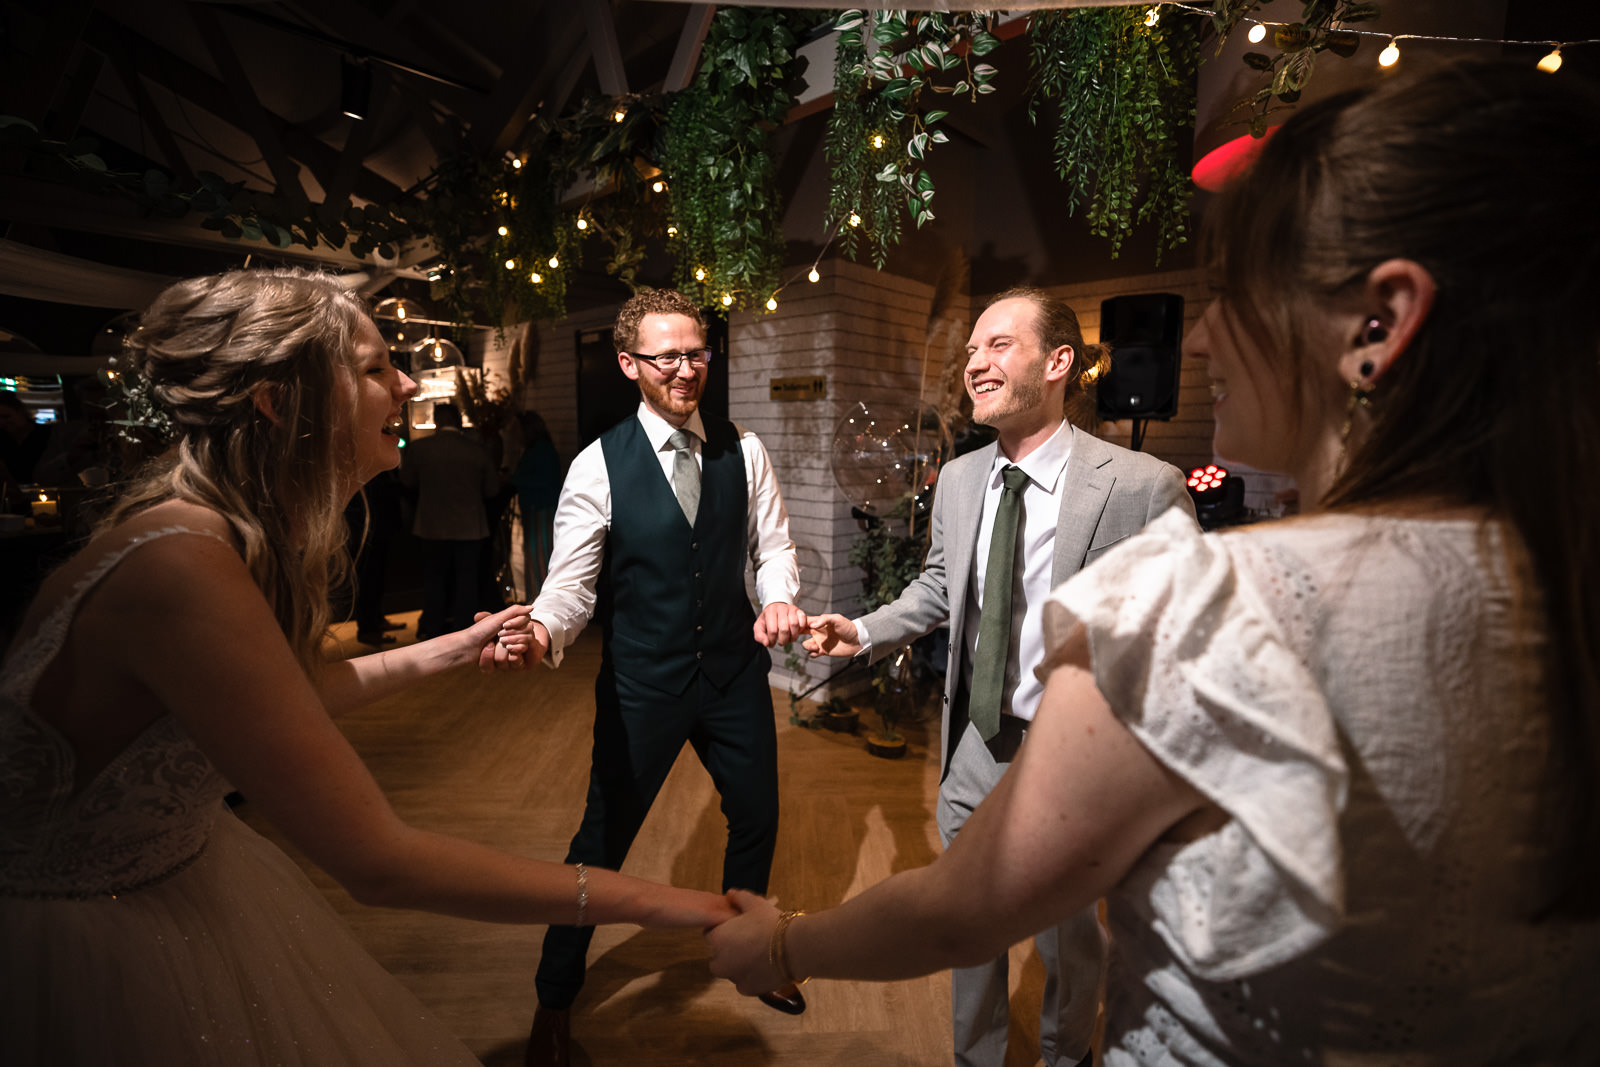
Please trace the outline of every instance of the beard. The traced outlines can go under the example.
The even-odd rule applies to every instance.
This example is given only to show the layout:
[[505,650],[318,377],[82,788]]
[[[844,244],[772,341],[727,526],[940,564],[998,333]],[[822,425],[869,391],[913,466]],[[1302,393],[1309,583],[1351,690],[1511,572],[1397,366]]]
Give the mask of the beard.
[[[968,391],[974,407],[973,420],[979,424],[998,428],[996,421],[1016,414],[1030,412],[1038,408],[1042,402],[1045,394],[1045,361],[1041,359],[1021,375],[1008,377],[998,394],[973,395]],[[990,398],[987,406],[981,406],[986,398]]]
[[679,380],[675,377],[664,383],[651,378],[648,371],[641,369],[638,384],[648,403],[659,412],[678,418],[686,418],[696,410],[703,393],[705,382],[703,377],[693,378],[692,391],[687,394],[674,391],[673,386]]

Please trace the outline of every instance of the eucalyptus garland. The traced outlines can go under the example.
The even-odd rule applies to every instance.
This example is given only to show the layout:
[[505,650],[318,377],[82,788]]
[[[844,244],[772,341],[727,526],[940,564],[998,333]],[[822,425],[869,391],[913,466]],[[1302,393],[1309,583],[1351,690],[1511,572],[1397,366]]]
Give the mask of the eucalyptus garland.
[[797,35],[815,22],[815,16],[797,12],[745,7],[719,8],[703,46],[699,75],[670,105],[664,130],[662,161],[670,183],[671,212],[679,287],[708,306],[759,307],[779,288],[784,249],[780,202],[771,147],[772,132],[795,103],[802,65],[796,59]]
[[949,139],[936,125],[949,111],[923,105],[936,94],[977,97],[994,91],[995,67],[973,61],[998,47],[999,40],[988,32],[990,15],[929,12],[847,10],[836,19],[835,108],[828,127],[827,154],[832,169],[828,225],[840,233],[843,252],[854,259],[863,240],[870,247],[875,265],[882,270],[888,251],[900,239],[902,210],[920,227],[933,219],[934,180],[924,164],[932,147]]
[[1158,229],[1157,255],[1186,241],[1190,179],[1182,164],[1181,146],[1190,138],[1194,120],[1198,37],[1195,19],[1165,18],[1151,23],[1144,8],[1119,7],[1053,11],[1032,16],[1030,35],[1035,93],[1028,110],[1035,122],[1040,101],[1054,101],[1058,108],[1053,156],[1059,177],[1068,183],[1067,208],[1070,213],[1086,202],[1085,216],[1093,233],[1108,238],[1113,258],[1135,225],[1154,219]]

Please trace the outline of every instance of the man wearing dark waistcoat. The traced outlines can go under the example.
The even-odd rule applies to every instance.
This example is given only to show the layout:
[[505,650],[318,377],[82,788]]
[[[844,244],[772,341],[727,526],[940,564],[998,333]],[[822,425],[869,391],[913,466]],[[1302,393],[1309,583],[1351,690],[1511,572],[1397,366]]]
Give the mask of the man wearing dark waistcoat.
[[[709,370],[703,318],[692,300],[672,290],[643,290],[622,306],[613,332],[621,370],[641,388],[640,409],[580,452],[568,472],[557,507],[549,575],[530,610],[533,645],[528,658],[558,666],[564,651],[593,615],[603,622],[603,657],[597,681],[593,757],[586,810],[565,861],[617,870],[684,743],[689,742],[714,781],[729,828],[722,884],[765,894],[776,841],[778,807],[775,729],[766,647],[802,636],[806,618],[796,607],[798,570],[786,512],[767,453],[757,437],[698,409]],[[583,983],[591,927],[551,926],[536,976],[538,1003],[526,1063],[564,1065],[569,1061],[568,1012]],[[796,989],[762,998],[775,1007],[795,1014],[805,1006]],[[753,564],[761,614],[754,612],[745,590],[745,560]]]

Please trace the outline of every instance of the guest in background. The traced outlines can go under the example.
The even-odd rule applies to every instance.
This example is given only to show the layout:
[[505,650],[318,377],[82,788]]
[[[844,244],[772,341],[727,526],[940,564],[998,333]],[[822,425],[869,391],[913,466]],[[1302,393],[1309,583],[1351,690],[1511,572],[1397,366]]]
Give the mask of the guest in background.
[[978,961],[1105,895],[1114,947],[1102,1053],[1105,1065],[1600,1064],[1600,542],[1600,319],[1591,304],[1600,287],[1600,93],[1522,64],[1463,66],[1341,94],[1296,111],[1206,215],[1215,300],[1185,342],[1211,378],[1218,455],[1296,478],[1300,516],[1208,535],[1171,513],[1056,590],[1044,609],[1048,681],[1034,726],[1013,767],[934,865],[897,875],[831,911],[783,918],[755,895],[735,894],[745,914],[712,932],[713,970],[753,994],[805,975],[891,980]]
[[346,508],[345,515],[350,534],[350,550],[353,560],[353,598],[352,611],[357,627],[357,642],[378,648],[397,640],[390,631],[404,629],[404,624],[392,621],[384,615],[383,604],[391,546],[402,527],[402,491],[395,471],[382,471],[371,480]]
[[424,544],[424,601],[416,635],[422,640],[470,625],[479,604],[480,566],[490,532],[485,503],[499,488],[498,474],[488,451],[476,438],[463,433],[460,411],[453,403],[435,403],[433,414],[436,429],[432,434],[412,440],[406,449],[400,472],[402,485],[417,492],[413,532]]
[[559,499],[562,475],[560,458],[546,424],[538,413],[527,410],[519,418],[524,447],[512,477],[517,493],[524,535],[526,564],[525,569],[529,600],[538,595],[548,572],[553,543],[555,510]]

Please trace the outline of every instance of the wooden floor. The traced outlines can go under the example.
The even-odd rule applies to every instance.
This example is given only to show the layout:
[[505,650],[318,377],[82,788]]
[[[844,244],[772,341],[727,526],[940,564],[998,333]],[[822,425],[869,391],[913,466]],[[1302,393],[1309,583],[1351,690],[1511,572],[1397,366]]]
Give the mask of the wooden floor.
[[[340,720],[402,817],[415,824],[531,856],[560,860],[579,821],[586,787],[598,637],[592,629],[579,639],[561,669],[489,675],[459,670]],[[868,1067],[951,1063],[948,973],[891,985],[815,981],[806,987],[810,1010],[800,1017],[783,1016],[710,976],[700,935],[614,926],[596,931],[585,990],[573,1012],[574,1064],[649,1067],[696,1064]],[[912,725],[908,757],[894,762],[869,755],[859,737],[790,726],[786,693],[774,691],[778,728],[782,822],[771,886],[783,906],[813,909],[830,905],[894,872],[931,862],[939,848],[934,819],[937,749],[929,756],[926,730]],[[545,928],[504,926],[362,907],[289,847],[365,946],[491,1067],[520,1064],[534,1001],[533,980]],[[725,827],[708,775],[686,748],[640,834],[624,870],[641,877],[712,890],[718,889]],[[1030,947],[1012,950],[1014,1018],[1008,1067],[1037,1062],[1037,1012],[1043,972]],[[280,844],[285,842],[244,804],[238,813]],[[362,653],[348,624],[336,629],[350,653]],[[392,616],[409,624],[400,641],[414,637],[415,614]]]

